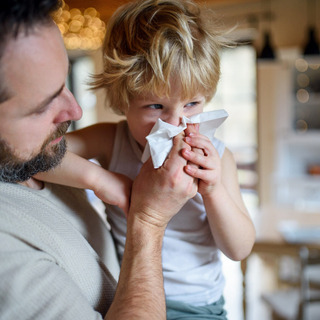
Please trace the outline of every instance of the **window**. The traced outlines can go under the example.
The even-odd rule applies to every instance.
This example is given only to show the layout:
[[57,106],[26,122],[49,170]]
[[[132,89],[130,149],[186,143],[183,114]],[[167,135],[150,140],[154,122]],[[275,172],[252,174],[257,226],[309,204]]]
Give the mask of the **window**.
[[241,190],[255,190],[257,182],[256,166],[257,156],[257,114],[256,91],[256,50],[250,45],[243,45],[235,48],[229,48],[222,51],[221,58],[221,76],[215,96],[206,108],[206,111],[213,110],[224,109],[229,113],[229,117],[217,131],[216,137],[224,142],[234,155],[238,168],[238,174]]

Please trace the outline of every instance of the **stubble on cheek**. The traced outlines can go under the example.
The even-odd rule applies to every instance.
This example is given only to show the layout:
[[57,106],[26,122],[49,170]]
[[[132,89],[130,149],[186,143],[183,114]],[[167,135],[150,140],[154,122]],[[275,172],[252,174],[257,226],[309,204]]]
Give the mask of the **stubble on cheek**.
[[31,156],[28,160],[24,160],[18,157],[12,148],[4,140],[0,138],[0,181],[13,183],[26,181],[39,172],[43,172],[51,170],[60,163],[66,152],[67,146],[64,136],[57,144],[50,145],[51,142],[65,134],[71,122],[69,121],[59,125],[56,131],[47,138],[43,144],[39,153]]

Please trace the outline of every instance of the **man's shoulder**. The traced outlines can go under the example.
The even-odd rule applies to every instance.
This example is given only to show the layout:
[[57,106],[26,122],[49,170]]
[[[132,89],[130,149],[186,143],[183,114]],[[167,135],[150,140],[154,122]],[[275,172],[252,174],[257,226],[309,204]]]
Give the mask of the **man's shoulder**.
[[47,183],[42,190],[35,190],[18,184],[4,183],[0,182],[0,200],[1,204],[0,209],[0,220],[9,219],[12,223],[16,224],[20,221],[33,221],[31,220],[45,221],[54,217],[58,218],[68,214],[75,214],[80,211],[87,210],[90,212],[93,210],[87,199],[85,191],[80,189]]
[[27,187],[23,187],[20,185],[12,183],[0,182],[0,203],[1,201],[0,214],[1,212],[6,211],[12,207],[16,206],[22,201],[23,201],[25,205],[25,199],[28,198],[29,191]]
[[55,248],[67,245],[70,239],[77,239],[78,244],[84,240],[84,236],[91,222],[95,227],[99,225],[95,216],[95,211],[87,200],[84,190],[51,184],[46,184],[45,188],[41,190],[34,190],[23,186],[15,185],[4,185],[1,182],[0,189],[0,199],[1,203],[0,214],[0,233],[8,236],[13,241],[16,239],[42,251],[53,251],[52,255],[59,255]]
[[[54,199],[65,198],[70,197],[74,199],[75,197],[85,199],[86,195],[84,190],[71,187],[54,184],[46,182],[44,188],[40,190],[33,189],[19,184],[12,183],[8,183],[0,182],[0,199],[3,204],[11,206],[16,206],[20,204],[24,206],[24,208],[35,205],[34,201],[51,201]],[[5,206],[1,206],[2,209]]]

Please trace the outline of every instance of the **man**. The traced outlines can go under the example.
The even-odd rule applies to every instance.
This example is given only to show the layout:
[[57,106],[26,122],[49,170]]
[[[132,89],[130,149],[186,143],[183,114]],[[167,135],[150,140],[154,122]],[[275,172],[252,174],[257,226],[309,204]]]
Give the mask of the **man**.
[[146,162],[133,185],[130,208],[128,215],[128,230],[125,250],[118,285],[107,267],[114,254],[110,241],[110,234],[86,200],[83,190],[43,183],[33,178],[36,173],[46,171],[59,164],[66,151],[64,135],[71,120],[79,119],[82,113],[73,96],[64,85],[68,70],[68,60],[58,28],[53,23],[49,15],[59,6],[59,0],[1,0],[0,7],[0,223],[0,319],[165,319],[165,304],[162,275],[161,258],[162,239],[167,223],[186,201],[196,194],[196,185],[192,178],[182,171],[186,161],[178,154],[183,147],[188,147],[183,141],[181,136],[174,140],[174,146],[162,169],[154,170],[150,160]]

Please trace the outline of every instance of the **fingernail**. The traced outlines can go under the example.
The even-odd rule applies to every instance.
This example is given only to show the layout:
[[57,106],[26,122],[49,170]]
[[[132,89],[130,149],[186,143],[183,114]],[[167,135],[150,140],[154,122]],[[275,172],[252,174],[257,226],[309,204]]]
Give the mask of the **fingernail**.
[[185,154],[188,155],[190,154],[190,151],[189,150],[185,148],[184,151]]
[[189,136],[194,136],[194,134],[195,133],[191,132],[190,131]]
[[191,140],[191,138],[190,137],[186,137],[185,140],[186,142],[190,142]]

